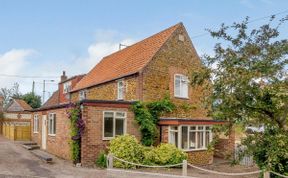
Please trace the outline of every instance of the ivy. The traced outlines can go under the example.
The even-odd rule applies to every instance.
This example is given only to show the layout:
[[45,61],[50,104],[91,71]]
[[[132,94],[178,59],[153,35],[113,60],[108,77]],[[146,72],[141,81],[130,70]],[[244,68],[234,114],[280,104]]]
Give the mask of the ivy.
[[70,146],[71,156],[74,163],[79,163],[81,158],[81,137],[83,132],[85,128],[85,124],[82,118],[81,109],[79,104],[70,104],[67,110],[68,117],[70,121],[70,127],[71,133],[70,131],[71,139]]
[[146,146],[150,146],[154,144],[155,139],[157,136],[157,125],[159,118],[162,114],[171,112],[174,110],[175,106],[170,100],[167,96],[165,98],[159,101],[150,102],[146,103],[138,101],[132,105],[132,111],[133,111],[135,115],[135,119],[140,126],[140,131],[142,135],[142,139],[141,140],[142,144]]

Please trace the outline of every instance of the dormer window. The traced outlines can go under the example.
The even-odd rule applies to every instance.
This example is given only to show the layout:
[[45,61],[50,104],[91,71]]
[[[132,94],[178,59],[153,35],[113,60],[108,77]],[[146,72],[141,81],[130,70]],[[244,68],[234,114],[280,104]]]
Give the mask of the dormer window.
[[65,82],[63,85],[63,93],[65,94],[70,92],[71,90],[71,84],[72,86],[71,81],[68,82]]
[[189,81],[187,76],[180,74],[175,74],[174,79],[174,96],[180,98],[188,98],[188,89]]
[[123,80],[119,80],[117,83],[117,100],[123,100],[124,98],[124,81]]

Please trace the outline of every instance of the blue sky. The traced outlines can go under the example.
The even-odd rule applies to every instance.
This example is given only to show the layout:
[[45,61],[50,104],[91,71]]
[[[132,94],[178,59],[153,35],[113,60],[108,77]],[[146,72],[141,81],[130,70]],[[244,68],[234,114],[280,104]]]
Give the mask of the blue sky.
[[[183,22],[199,54],[210,53],[215,42],[209,35],[198,37],[194,37],[205,32],[204,28],[217,28],[223,22],[229,24],[233,22],[242,20],[244,17],[249,16],[253,19],[270,15],[288,10],[288,0],[220,0],[216,1],[212,0],[144,0],[140,1],[130,0],[107,0],[103,1],[89,0],[49,0],[44,1],[34,0],[0,0],[0,74],[14,75],[59,76],[62,70],[66,70],[68,75],[74,75],[80,73],[86,73],[104,56],[116,50],[119,43],[131,44],[160,31],[179,22]],[[43,79],[31,79],[11,78],[0,76],[0,88],[5,87],[10,87],[14,82],[18,82],[22,93],[31,91],[32,81],[36,80],[36,92],[41,95],[42,87],[41,83]],[[46,89],[50,92],[56,89],[56,84],[49,84]],[[265,20],[259,20],[251,25],[262,24]],[[287,24],[281,31],[288,31]],[[288,15],[288,11],[280,16]],[[283,34],[283,38],[287,38],[287,34]]]

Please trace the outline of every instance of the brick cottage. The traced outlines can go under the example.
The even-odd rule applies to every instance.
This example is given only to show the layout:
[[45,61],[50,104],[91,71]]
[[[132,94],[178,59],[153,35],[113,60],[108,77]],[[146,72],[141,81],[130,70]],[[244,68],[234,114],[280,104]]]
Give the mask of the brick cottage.
[[81,139],[81,163],[86,166],[93,165],[100,151],[105,149],[109,141],[117,135],[128,134],[135,135],[140,141],[141,137],[139,127],[134,119],[134,114],[129,108],[134,101],[142,101],[146,102],[159,100],[168,95],[177,108],[172,113],[161,116],[159,123],[160,142],[174,144],[188,153],[190,162],[198,164],[209,164],[213,162],[213,152],[207,150],[207,146],[212,140],[212,134],[211,127],[215,124],[222,124],[223,122],[212,121],[212,118],[207,117],[207,110],[203,100],[207,95],[201,86],[193,87],[188,83],[192,73],[201,67],[201,62],[185,29],[182,22],[128,47],[103,58],[88,74],[76,76],[68,79],[64,73],[59,84],[59,88],[47,102],[39,109],[34,111],[34,118],[32,124],[38,126],[33,130],[32,139],[39,144],[41,148],[64,159],[70,159],[69,143],[70,139],[69,121],[66,114],[66,108],[69,102],[80,102],[82,110],[82,117],[86,125],[84,133]]

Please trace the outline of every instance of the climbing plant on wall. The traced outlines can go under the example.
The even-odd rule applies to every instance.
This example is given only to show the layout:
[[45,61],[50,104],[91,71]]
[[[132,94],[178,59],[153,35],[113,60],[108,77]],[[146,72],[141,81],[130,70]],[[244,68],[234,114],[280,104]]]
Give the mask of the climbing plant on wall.
[[132,111],[133,111],[135,115],[135,119],[140,126],[140,130],[142,135],[142,139],[141,140],[142,144],[146,146],[150,146],[154,144],[155,139],[157,136],[157,124],[160,116],[165,113],[172,112],[175,107],[175,106],[167,96],[163,99],[158,101],[144,103],[139,101],[134,103],[132,106]]
[[70,121],[70,131],[71,139],[70,146],[71,156],[74,163],[79,163],[81,159],[81,137],[83,132],[85,128],[85,124],[82,118],[81,109],[79,104],[70,104],[67,110],[68,117]]

